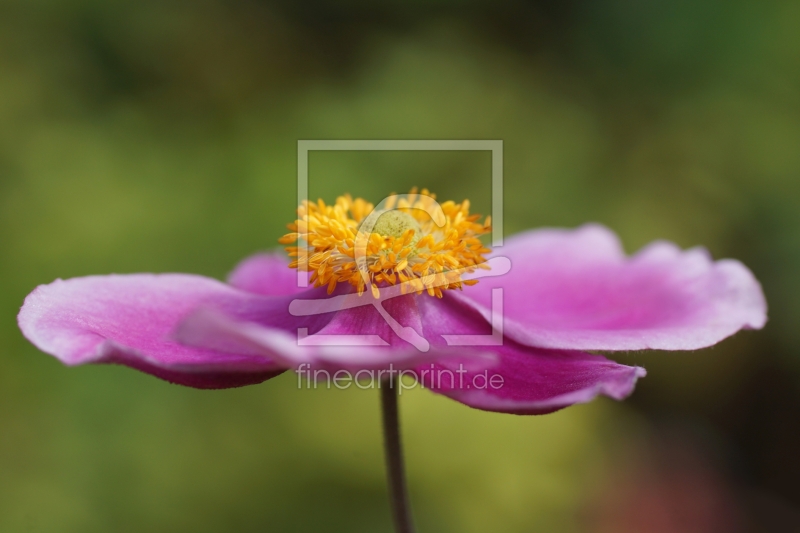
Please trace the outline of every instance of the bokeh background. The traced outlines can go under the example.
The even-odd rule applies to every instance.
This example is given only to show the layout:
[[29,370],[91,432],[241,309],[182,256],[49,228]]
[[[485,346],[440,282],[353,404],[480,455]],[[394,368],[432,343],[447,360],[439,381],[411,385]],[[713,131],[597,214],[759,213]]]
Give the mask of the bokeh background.
[[[237,261],[254,251],[273,248],[294,211],[297,139],[501,139],[505,142],[506,233],[539,226],[576,226],[594,220],[616,229],[629,252],[659,237],[745,261],[765,285],[771,320],[761,332],[743,332],[711,349],[690,353],[627,353],[614,356],[650,372],[624,404],[605,399],[538,418],[482,413],[421,390],[403,395],[402,405],[411,489],[421,532],[800,532],[800,207],[800,3],[795,1],[693,0],[385,1],[138,0],[1,0],[0,5],[0,532],[389,532],[376,391],[298,390],[292,373],[258,386],[224,391],[200,391],[174,386],[120,366],[68,368],[27,344],[16,327],[15,316],[27,292],[52,279],[113,272],[194,272],[223,279]],[[470,198],[478,211],[489,211],[489,153],[316,153],[310,159],[311,194],[329,200],[346,191],[374,200],[414,185],[426,186],[444,198]]]

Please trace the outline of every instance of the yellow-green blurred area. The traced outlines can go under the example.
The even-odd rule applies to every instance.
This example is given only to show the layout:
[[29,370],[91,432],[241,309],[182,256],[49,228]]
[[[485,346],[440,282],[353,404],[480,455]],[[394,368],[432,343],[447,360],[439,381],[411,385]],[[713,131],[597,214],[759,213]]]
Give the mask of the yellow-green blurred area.
[[[0,532],[390,532],[376,391],[300,390],[291,372],[256,387],[197,392],[116,365],[67,368],[24,341],[14,320],[24,298],[36,285],[67,277],[116,272],[193,272],[222,279],[243,256],[274,246],[295,212],[298,139],[503,139],[506,235],[531,227],[603,222],[619,233],[628,252],[661,238],[743,260],[762,282],[770,305],[770,321],[763,332],[745,332],[700,353],[625,353],[614,357],[649,369],[633,396],[623,404],[604,399],[539,418],[483,413],[421,390],[402,395],[401,406],[412,497],[420,532],[658,533],[800,531],[800,326],[800,2],[787,1],[701,0],[350,2],[3,0],[0,4]],[[309,163],[310,193],[330,201],[346,191],[375,201],[416,184],[487,213],[491,204],[489,152],[312,152]]]

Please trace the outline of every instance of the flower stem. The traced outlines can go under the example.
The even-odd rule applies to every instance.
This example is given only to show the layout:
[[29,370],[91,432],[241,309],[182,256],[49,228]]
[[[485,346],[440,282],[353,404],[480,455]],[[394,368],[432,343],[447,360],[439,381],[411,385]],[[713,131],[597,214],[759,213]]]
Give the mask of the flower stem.
[[402,450],[399,422],[397,383],[391,380],[380,383],[385,455],[390,501],[396,533],[413,533],[414,529],[407,489]]

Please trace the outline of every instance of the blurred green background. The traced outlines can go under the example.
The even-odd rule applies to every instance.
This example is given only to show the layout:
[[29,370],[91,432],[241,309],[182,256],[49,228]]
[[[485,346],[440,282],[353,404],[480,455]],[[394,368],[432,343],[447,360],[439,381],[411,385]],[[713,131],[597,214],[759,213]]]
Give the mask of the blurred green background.
[[[616,229],[630,252],[659,237],[743,260],[764,284],[772,317],[764,332],[745,332],[701,353],[622,353],[617,359],[646,366],[650,374],[624,404],[605,399],[543,417],[519,417],[475,411],[425,391],[412,391],[401,399],[411,487],[420,532],[713,532],[800,531],[800,356],[800,2],[743,0],[378,2],[207,0],[184,1],[1,0],[0,13],[0,532],[389,532],[376,391],[298,391],[294,374],[239,390],[199,391],[171,385],[120,366],[67,368],[24,341],[14,319],[26,293],[52,279],[111,272],[194,272],[222,279],[243,256],[274,246],[294,212],[297,139],[502,139],[505,144],[505,233],[540,226],[574,226],[594,220]],[[329,201],[346,191],[374,200],[416,184],[444,198],[470,198],[478,211],[489,211],[489,153],[311,153],[310,192]]]

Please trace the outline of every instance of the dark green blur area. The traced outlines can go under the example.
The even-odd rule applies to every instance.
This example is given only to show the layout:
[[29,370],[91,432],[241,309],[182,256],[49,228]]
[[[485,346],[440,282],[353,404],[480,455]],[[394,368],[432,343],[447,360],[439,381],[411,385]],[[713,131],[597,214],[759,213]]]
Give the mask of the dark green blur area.
[[[116,272],[193,272],[222,279],[242,257],[274,246],[295,212],[297,139],[503,139],[506,235],[537,226],[574,226],[596,220],[618,231],[628,252],[658,238],[708,248],[715,257],[738,257],[761,279],[770,307],[770,323],[761,332],[745,332],[701,352],[619,354],[616,359],[645,366],[650,373],[623,404],[604,399],[543,417],[519,417],[475,411],[425,391],[410,391],[401,399],[411,490],[421,532],[787,532],[800,527],[800,253],[800,2],[719,0],[472,2],[344,2],[0,0],[0,532],[389,532],[376,391],[300,390],[290,373],[261,385],[226,391],[199,391],[172,385],[123,367],[66,368],[25,341],[14,320],[26,293],[57,278]],[[431,188],[441,199],[470,199],[477,212],[491,208],[488,153],[314,153],[309,158],[310,193],[330,201],[346,191],[378,201],[413,185]]]

